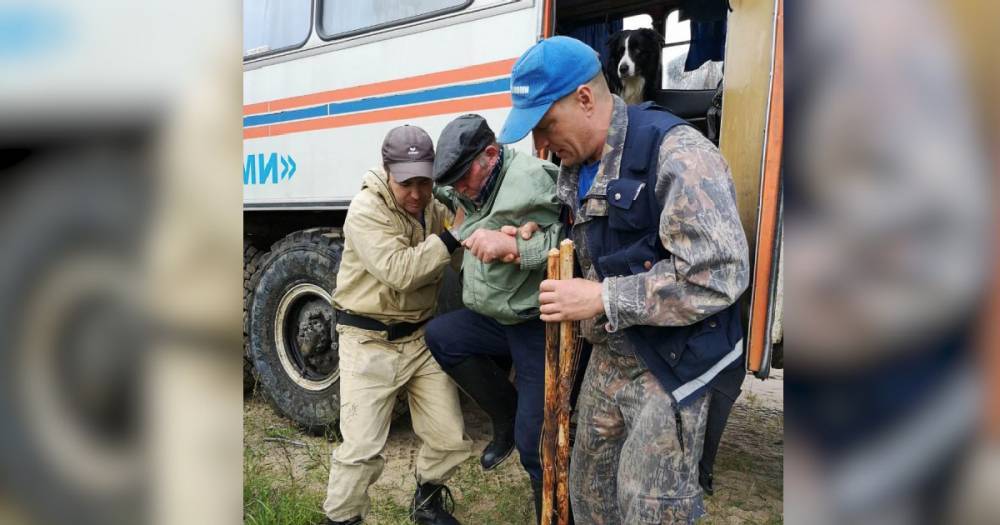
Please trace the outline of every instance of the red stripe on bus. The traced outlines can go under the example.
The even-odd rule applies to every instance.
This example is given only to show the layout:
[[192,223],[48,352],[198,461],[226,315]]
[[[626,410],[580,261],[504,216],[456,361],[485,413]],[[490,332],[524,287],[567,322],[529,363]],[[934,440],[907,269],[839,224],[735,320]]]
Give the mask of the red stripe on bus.
[[516,59],[507,59],[467,67],[404,78],[298,96],[251,104],[243,105],[243,116],[306,106],[409,90],[510,74]]
[[243,133],[243,139],[249,139],[267,137],[269,134],[269,126],[259,126],[261,127],[248,128],[244,128]]
[[247,139],[278,136],[286,134],[344,127],[390,121],[411,119],[430,116],[510,107],[512,103],[510,93],[502,93],[464,99],[452,100],[338,116],[320,118],[244,129],[243,138]]
[[268,112],[268,102],[262,102],[258,103],[246,105],[243,106],[243,115],[245,116],[249,114],[265,113]]

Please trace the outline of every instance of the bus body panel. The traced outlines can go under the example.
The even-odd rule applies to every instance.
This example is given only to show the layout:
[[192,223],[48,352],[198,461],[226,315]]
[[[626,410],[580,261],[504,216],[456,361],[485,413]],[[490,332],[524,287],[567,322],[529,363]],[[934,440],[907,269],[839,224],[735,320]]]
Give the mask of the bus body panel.
[[[483,115],[498,134],[510,108],[509,71],[517,57],[535,41],[536,9],[528,8],[463,22],[449,26],[288,60],[244,72],[244,204],[247,209],[269,207],[344,208],[360,188],[362,173],[379,164],[382,139],[390,128],[407,123],[423,127],[435,141],[443,127],[457,115],[473,112]],[[530,137],[515,146],[530,152]]]

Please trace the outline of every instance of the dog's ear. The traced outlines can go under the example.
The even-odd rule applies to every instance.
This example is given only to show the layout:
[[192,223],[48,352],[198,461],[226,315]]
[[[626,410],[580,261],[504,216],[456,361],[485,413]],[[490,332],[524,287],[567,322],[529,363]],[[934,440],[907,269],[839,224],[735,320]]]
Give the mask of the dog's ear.
[[603,68],[603,72],[610,91],[614,94],[620,94],[623,87],[617,71],[617,65],[611,57],[606,61]]
[[604,58],[603,72],[611,92],[618,95],[622,89],[622,85],[617,70],[617,60],[621,58],[618,55],[618,49],[621,41],[624,37],[625,31],[619,31],[609,36],[605,43],[607,54]]
[[642,31],[652,40],[658,44],[660,48],[665,47],[665,41],[664,37],[660,35],[657,31],[651,28],[643,28]]
[[610,56],[614,56],[619,43],[625,31],[619,31],[609,36],[606,41],[605,44],[606,49],[608,49]]

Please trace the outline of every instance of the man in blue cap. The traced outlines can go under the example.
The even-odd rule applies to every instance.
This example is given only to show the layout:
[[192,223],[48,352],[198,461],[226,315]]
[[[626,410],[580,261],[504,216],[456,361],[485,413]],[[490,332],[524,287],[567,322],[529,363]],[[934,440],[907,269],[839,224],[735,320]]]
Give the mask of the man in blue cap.
[[581,332],[594,347],[578,402],[578,424],[570,471],[570,490],[576,523],[691,523],[705,512],[697,475],[712,384],[722,371],[741,366],[743,355],[737,300],[748,285],[748,247],[736,206],[734,186],[728,165],[714,145],[684,121],[651,103],[629,106],[608,90],[596,52],[581,42],[567,37],[552,37],[533,46],[516,62],[511,76],[513,106],[498,141],[512,144],[532,132],[535,148],[553,151],[562,161],[556,193],[568,212],[583,279],[542,281],[539,296],[542,321],[580,320]]

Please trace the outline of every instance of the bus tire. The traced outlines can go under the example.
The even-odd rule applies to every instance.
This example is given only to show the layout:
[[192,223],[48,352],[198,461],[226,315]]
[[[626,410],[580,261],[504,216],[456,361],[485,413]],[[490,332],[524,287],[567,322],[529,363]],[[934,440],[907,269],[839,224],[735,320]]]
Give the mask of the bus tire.
[[[125,167],[116,156],[97,158],[60,153],[41,157],[13,187],[5,185],[0,208],[0,248],[4,263],[0,276],[0,413],[0,476],[17,481],[5,486],[5,493],[33,522],[116,523],[132,521],[141,514],[143,459],[142,452],[141,375],[150,337],[144,332],[136,299],[137,250],[147,218],[130,182],[140,185],[147,181],[139,176],[116,177]],[[99,363],[86,371],[82,363]]]
[[243,389],[244,395],[250,394],[256,385],[257,381],[249,351],[249,311],[254,289],[260,277],[260,270],[268,252],[260,250],[244,238],[243,245],[243,343],[244,348],[243,367]]
[[322,434],[339,419],[339,361],[337,337],[331,299],[343,249],[343,241],[339,232],[326,228],[314,228],[292,233],[274,244],[268,255],[263,259],[248,307],[249,322],[248,331],[249,354],[261,388],[276,411],[292,420],[310,433]]

